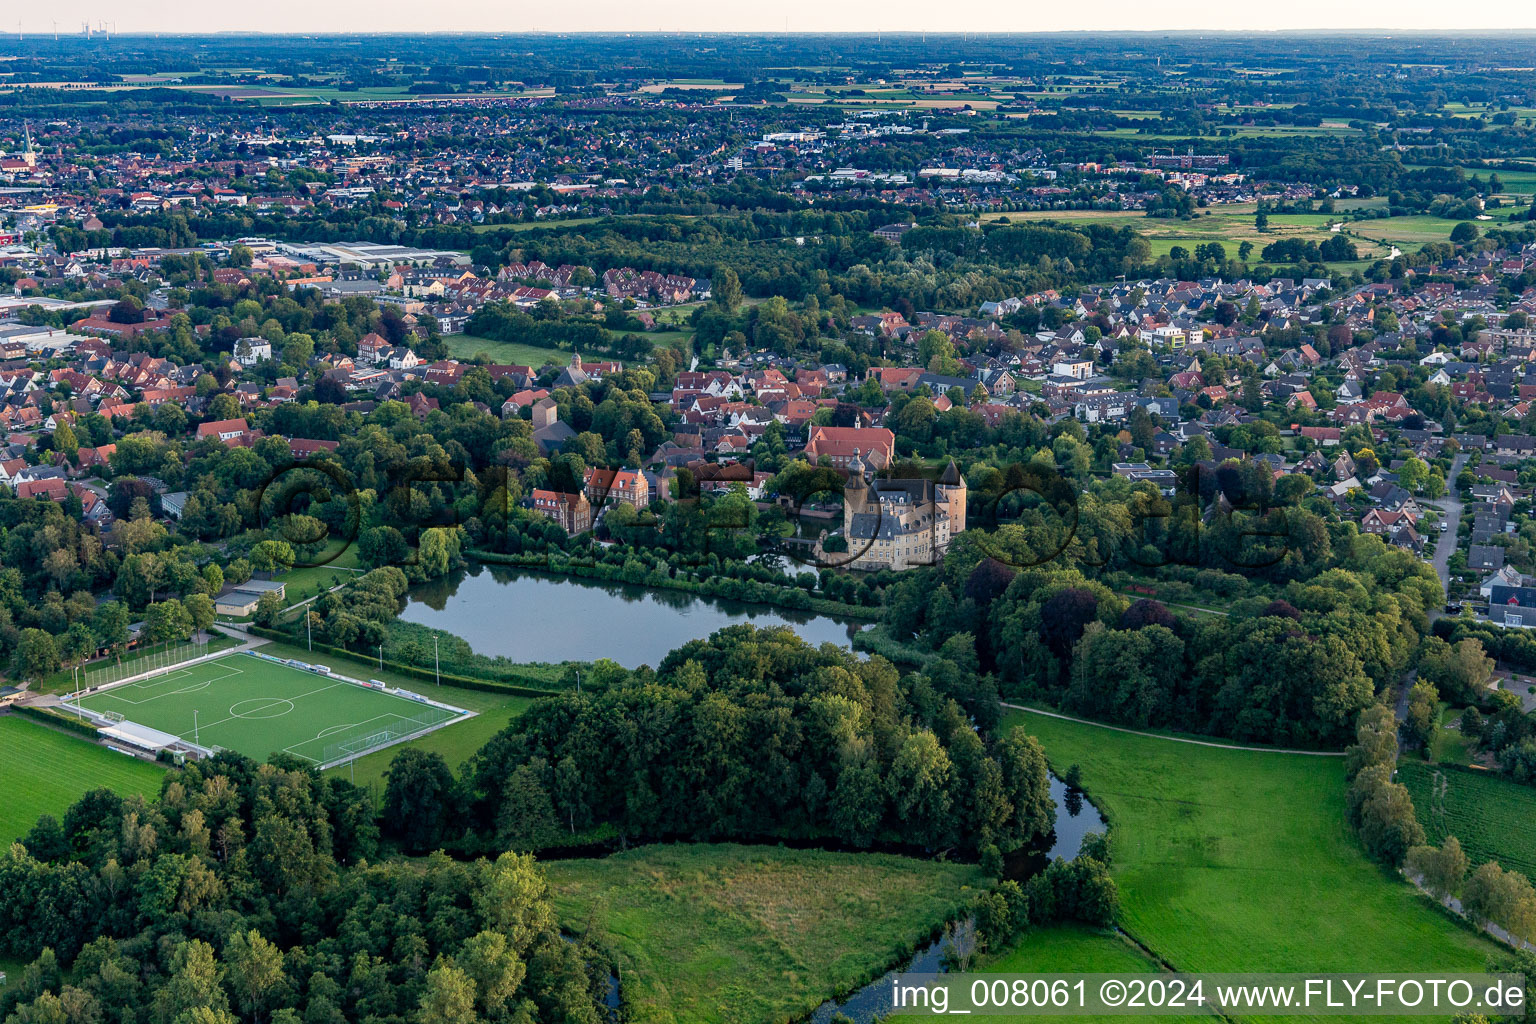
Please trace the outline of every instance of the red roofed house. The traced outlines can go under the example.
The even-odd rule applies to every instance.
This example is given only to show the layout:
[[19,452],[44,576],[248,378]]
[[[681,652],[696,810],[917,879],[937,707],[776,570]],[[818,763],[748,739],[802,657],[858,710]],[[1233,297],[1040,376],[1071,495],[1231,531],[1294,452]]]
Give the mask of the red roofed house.
[[228,446],[248,447],[257,437],[244,418],[207,422],[197,427],[197,436],[199,440],[214,436]]
[[290,455],[297,460],[302,460],[321,453],[335,451],[339,443],[335,441],[298,438],[293,438],[289,440]]
[[557,522],[572,536],[585,532],[591,528],[592,518],[591,505],[585,494],[575,494],[538,489],[532,491],[532,506],[534,510]]
[[584,494],[593,505],[600,506],[612,502],[625,502],[640,511],[649,505],[649,486],[644,474],[636,471],[594,468],[588,470],[585,479]]
[[834,427],[818,425],[811,428],[805,451],[806,458],[813,463],[819,463],[822,456],[826,456],[834,467],[844,469],[857,456],[867,465],[882,469],[893,460],[895,435],[887,428]]

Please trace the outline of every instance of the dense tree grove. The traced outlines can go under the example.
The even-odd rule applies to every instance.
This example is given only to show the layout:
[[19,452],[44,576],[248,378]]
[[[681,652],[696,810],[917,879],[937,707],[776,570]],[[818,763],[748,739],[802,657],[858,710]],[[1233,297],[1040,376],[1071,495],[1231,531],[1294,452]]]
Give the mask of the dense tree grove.
[[[467,768],[463,782],[476,813],[469,822],[443,822],[444,833],[419,837],[427,846],[469,823],[471,844],[530,849],[568,844],[592,830],[630,837],[775,838],[957,850],[974,857],[989,847],[1006,854],[1048,834],[1053,821],[1045,760],[1037,743],[1019,731],[997,734],[997,698],[970,675],[943,661],[904,678],[882,657],[862,660],[827,645],[815,650],[786,630],[736,626],[673,651],[655,670],[640,669],[610,683],[603,693],[567,694],[538,703],[483,748]],[[430,803],[420,792],[435,792],[452,782],[431,766],[414,765],[411,796],[404,792],[388,820],[409,819]]]
[[23,841],[0,853],[0,956],[33,962],[0,991],[0,1019],[16,1024],[51,1021],[177,1024],[352,1022],[442,1024],[464,1021],[600,1022],[608,968],[598,952],[561,939],[542,872],[529,857],[506,853],[492,860],[454,861],[438,853],[423,864],[395,861],[372,864],[380,849],[371,798],[366,791],[280,759],[264,766],[227,753],[167,774],[159,801],[124,800],[103,789],[88,793],[58,821],[45,815]]
[[1003,880],[976,902],[976,930],[984,948],[994,950],[1005,948],[1032,927],[1047,926],[1064,921],[1081,921],[1097,927],[1111,927],[1116,920],[1119,908],[1117,887],[1109,874],[1110,855],[1108,837],[1102,833],[1090,833],[1085,837],[1079,853],[1071,862],[1058,858],[1023,883],[1011,879]]
[[991,675],[1004,696],[1046,699],[1073,713],[1134,726],[1169,728],[1286,745],[1339,747],[1353,735],[1357,715],[1411,666],[1427,623],[1426,610],[1440,600],[1438,582],[1424,563],[1348,526],[1322,531],[1314,543],[1324,561],[1296,560],[1286,571],[1279,601],[1251,597],[1252,583],[1235,573],[1189,567],[1184,571],[1207,593],[1225,594],[1224,615],[1193,616],[1145,599],[1134,602],[1110,585],[1124,578],[1104,571],[1129,534],[1127,506],[1095,501],[1091,493],[1080,502],[1077,532],[1068,542],[1055,541],[1057,526],[1029,514],[986,535],[968,532],[955,540],[942,565],[912,571],[887,590],[883,620],[889,634]]

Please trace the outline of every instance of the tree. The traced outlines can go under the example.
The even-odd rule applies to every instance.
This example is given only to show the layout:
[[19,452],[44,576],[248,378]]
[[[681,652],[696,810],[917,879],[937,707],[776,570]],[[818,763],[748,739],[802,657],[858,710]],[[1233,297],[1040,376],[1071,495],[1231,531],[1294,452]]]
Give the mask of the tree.
[[403,535],[395,527],[384,525],[366,530],[359,539],[359,559],[365,567],[372,568],[385,565],[398,565],[404,562],[409,553],[409,547]]
[[112,323],[127,324],[144,323],[145,317],[144,306],[136,297],[129,295],[124,297],[110,307],[108,318]]
[[13,657],[13,670],[18,677],[38,682],[60,669],[60,657],[53,636],[44,630],[33,628],[23,629]]
[[497,931],[484,931],[466,941],[455,959],[457,964],[474,982],[477,1006],[483,1015],[499,1019],[506,1011],[526,974],[526,967],[503,933]]
[[180,600],[171,599],[166,601],[150,604],[146,609],[146,635],[151,642],[160,643],[185,640],[189,638],[194,627],[193,619]]
[[909,835],[920,843],[937,844],[947,836],[950,825],[948,818],[951,802],[949,791],[951,765],[949,757],[932,732],[921,730],[910,734],[902,744],[892,764],[887,783],[890,797],[897,811],[905,820]]
[[172,975],[168,983],[155,994],[154,1017],[157,1024],[172,1024],[184,1013],[204,1008],[218,1012],[228,1011],[228,1000],[222,984],[224,973],[219,966],[212,947],[197,938],[178,945],[171,956]]
[[497,822],[498,844],[503,848],[527,853],[559,840],[560,833],[550,796],[532,766],[522,764],[512,775],[506,787]]
[[449,962],[441,962],[427,974],[425,990],[421,994],[415,1020],[420,1024],[478,1024],[475,1012],[476,984],[470,976]]
[[857,846],[868,846],[877,837],[879,826],[885,815],[886,792],[877,763],[871,757],[849,761],[842,766],[832,797],[832,813],[841,833]]
[[1410,456],[1399,469],[1399,483],[1406,489],[1420,493],[1429,474],[1429,466],[1419,458]]
[[1475,223],[1468,221],[1461,221],[1454,226],[1449,236],[1451,242],[1460,245],[1469,244],[1477,240],[1480,235],[1480,230]]
[[1406,788],[1400,784],[1391,782],[1389,766],[1379,765],[1365,771],[1356,779],[1357,792],[1365,793],[1359,811],[1359,832],[1367,852],[1385,864],[1400,864],[1410,848],[1423,843],[1424,833],[1416,818],[1411,798]]
[[1454,895],[1460,891],[1468,869],[1468,859],[1455,836],[1448,836],[1439,848],[1424,845],[1412,847],[1406,859],[1405,868],[1411,876],[1417,876],[1427,889],[1439,900]]
[[52,449],[64,455],[72,462],[78,462],[78,451],[80,446],[74,431],[67,422],[59,422],[52,435]]
[[423,853],[435,848],[441,840],[454,785],[452,773],[443,757],[437,753],[406,747],[395,756],[387,773],[383,804],[384,832],[400,840],[411,853]]
[[1437,726],[1438,706],[1438,695],[1435,685],[1420,679],[1411,688],[1404,727],[1404,731],[1414,745],[1427,750],[1431,744]]
[[181,603],[191,621],[192,629],[196,631],[205,631],[211,627],[215,620],[215,608],[213,600],[208,595],[201,593],[193,593],[183,599]]
[[919,341],[918,352],[919,362],[932,373],[949,376],[958,375],[960,368],[954,345],[948,335],[939,330],[928,330]]
[[1420,678],[1432,683],[1446,699],[1459,703],[1473,704],[1482,699],[1495,666],[1494,660],[1487,656],[1480,640],[1471,637],[1463,639],[1453,646],[1438,637],[1426,637],[1420,648],[1418,671]]
[[710,282],[712,301],[727,312],[734,312],[742,300],[742,288],[738,276],[734,270],[728,266],[721,265],[716,267]]
[[475,908],[489,926],[506,935],[515,951],[526,951],[538,936],[555,926],[556,920],[549,896],[548,882],[532,856],[508,852],[502,854],[492,863],[481,862],[479,882],[472,896]]
[[242,1013],[249,1018],[260,1021],[286,982],[282,950],[253,929],[233,934],[225,946],[223,957],[231,990]]
[[283,602],[276,592],[266,592],[258,599],[253,617],[255,624],[264,628],[273,628],[283,608]]
[[1529,941],[1536,937],[1536,896],[1528,879],[1519,872],[1505,870],[1496,862],[1490,861],[1480,866],[1463,885],[1462,900],[1463,909],[1475,921],[1496,923],[1518,938]]
[[253,568],[257,571],[271,574],[289,569],[294,564],[295,556],[292,546],[288,542],[280,540],[263,540],[253,546],[249,555],[249,560]]

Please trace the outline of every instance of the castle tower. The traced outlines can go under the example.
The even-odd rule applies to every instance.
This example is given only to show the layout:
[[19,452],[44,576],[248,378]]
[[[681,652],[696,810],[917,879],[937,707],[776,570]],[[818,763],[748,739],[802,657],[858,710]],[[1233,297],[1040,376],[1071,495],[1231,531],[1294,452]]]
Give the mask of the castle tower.
[[966,527],[968,489],[952,457],[942,474],[936,489],[939,500],[945,507],[949,520],[949,531],[951,535],[964,531]]
[[860,456],[861,452],[856,447],[853,459],[847,465],[847,478],[845,482],[843,500],[843,529],[846,537],[851,530],[854,515],[864,510],[865,494],[864,474],[865,468]]

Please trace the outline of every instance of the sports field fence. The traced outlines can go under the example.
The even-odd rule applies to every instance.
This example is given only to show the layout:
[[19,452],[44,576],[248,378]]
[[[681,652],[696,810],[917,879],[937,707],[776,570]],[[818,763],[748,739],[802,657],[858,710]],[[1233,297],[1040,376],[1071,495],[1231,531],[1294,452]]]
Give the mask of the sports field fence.
[[322,763],[328,767],[365,754],[399,740],[426,730],[458,717],[458,712],[424,706],[416,715],[409,717],[401,716],[384,728],[328,744],[324,749]]
[[207,656],[209,644],[206,638],[179,644],[170,644],[139,651],[136,656],[118,663],[88,670],[84,674],[83,684],[85,689],[100,687],[137,676],[163,674],[173,670],[181,664]]

